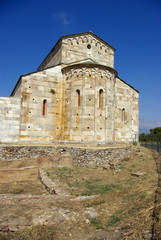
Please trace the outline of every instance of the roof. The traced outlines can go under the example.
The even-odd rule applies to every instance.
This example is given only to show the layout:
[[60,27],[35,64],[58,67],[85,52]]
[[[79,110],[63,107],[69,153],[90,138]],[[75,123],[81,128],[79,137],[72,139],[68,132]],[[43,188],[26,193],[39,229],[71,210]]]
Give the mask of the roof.
[[95,34],[93,32],[89,31],[88,32],[84,32],[75,34],[67,35],[61,37],[54,46],[49,53],[45,58],[42,63],[41,63],[37,69],[38,71],[39,69],[48,57],[56,48],[63,40],[64,39],[66,39],[72,37],[77,37],[81,36],[90,35],[92,36],[103,43],[104,44],[109,47],[114,51],[116,51],[116,49],[103,40]]
[[[20,75],[20,76],[11,94],[9,95],[12,96],[13,95],[18,85],[21,81],[22,77],[23,77],[36,73],[43,71],[43,70],[36,70],[37,71],[29,72],[30,73]],[[48,69],[49,69],[53,67],[49,67],[45,69],[44,70]],[[55,66],[57,66],[61,65],[59,64],[57,65]]]
[[130,87],[134,90],[139,93],[139,91],[126,82],[117,76],[118,79]]
[[[81,64],[81,66],[85,65],[83,66],[89,66],[93,65],[102,67],[108,69],[109,69],[115,72],[117,76],[118,79],[133,89],[137,92],[139,93],[139,91],[123,80],[119,77],[118,77],[117,73],[118,74],[116,70],[107,66],[101,65],[97,63],[87,62],[85,63],[81,63]],[[11,94],[9,95],[11,96],[13,95],[16,88],[20,82],[22,78],[23,77],[28,76],[28,75],[36,73],[40,71],[41,72],[43,70],[39,70],[39,71],[36,71],[21,75],[18,80]],[[73,67],[77,67],[79,65],[80,65],[80,64],[74,64],[76,65],[70,65],[66,67],[63,68],[62,70],[63,70]],[[49,67],[44,70],[51,68],[53,67]],[[60,65],[59,63],[57,66]]]
[[70,65],[67,66],[62,69],[64,71],[65,71],[71,68],[76,68],[81,66],[82,67],[88,67],[86,68],[90,67],[94,67],[92,68],[97,67],[99,67],[100,68],[109,70],[115,73],[116,77],[118,75],[117,71],[114,69],[110,67],[100,64],[92,62],[88,62],[84,63],[81,63]]
[[74,34],[63,36],[60,38],[61,40],[61,38],[64,39],[72,37],[78,37],[84,35],[90,35],[94,37],[106,45],[111,48],[115,51],[117,50],[106,42],[91,31],[87,31],[89,32],[84,32],[76,34]]

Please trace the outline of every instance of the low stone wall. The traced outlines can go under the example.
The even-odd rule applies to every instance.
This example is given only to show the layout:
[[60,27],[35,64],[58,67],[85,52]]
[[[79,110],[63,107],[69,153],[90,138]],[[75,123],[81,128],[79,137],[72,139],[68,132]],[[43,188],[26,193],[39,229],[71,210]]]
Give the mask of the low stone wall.
[[38,178],[39,178],[41,182],[49,193],[53,195],[54,194],[56,194],[55,188],[54,184],[51,180],[46,174],[46,172],[42,169],[38,169]]
[[40,169],[39,167],[38,172],[38,178],[39,178],[41,182],[49,193],[52,195],[57,194],[63,196],[63,197],[66,196],[66,197],[70,195],[69,194],[56,186],[56,184],[54,184],[54,182],[48,177],[47,173],[44,169]]
[[[94,148],[96,149],[87,149],[68,147],[64,147],[42,146],[8,146],[2,147],[1,145],[0,150],[0,159],[3,160],[19,160],[17,159],[23,160],[31,158],[35,158],[36,159],[41,156],[42,158],[47,156],[51,157],[53,161],[59,158],[60,160],[64,161],[65,155],[67,155],[67,157],[66,161],[71,161],[72,158],[72,164],[75,165],[83,166],[96,165],[104,165],[110,162],[118,162],[124,159],[129,157],[132,152],[132,147],[112,148],[100,149]],[[71,158],[69,157],[71,154]]]

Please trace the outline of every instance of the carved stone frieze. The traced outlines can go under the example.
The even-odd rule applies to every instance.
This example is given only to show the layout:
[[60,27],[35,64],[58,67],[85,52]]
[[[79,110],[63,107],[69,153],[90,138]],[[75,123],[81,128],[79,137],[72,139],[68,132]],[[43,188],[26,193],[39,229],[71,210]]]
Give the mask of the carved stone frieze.
[[67,39],[64,40],[64,43],[68,45],[73,45],[86,44],[90,44],[98,47],[99,51],[102,52],[106,52],[104,53],[110,52],[110,48],[106,46],[106,45],[94,38],[89,35],[85,35],[87,36],[77,37],[71,37]]
[[112,80],[114,80],[115,76],[115,73],[114,72],[110,72],[110,70],[98,68],[86,67],[80,68],[82,67],[77,67],[79,68],[70,68],[70,70],[65,72],[65,76],[66,80],[72,77],[72,76],[76,77],[83,76],[88,76],[97,77],[106,78]]

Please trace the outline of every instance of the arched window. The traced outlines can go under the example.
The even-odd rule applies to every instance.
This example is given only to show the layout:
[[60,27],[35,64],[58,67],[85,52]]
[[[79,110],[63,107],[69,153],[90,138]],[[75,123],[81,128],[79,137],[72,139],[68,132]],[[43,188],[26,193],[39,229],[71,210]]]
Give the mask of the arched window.
[[100,89],[99,92],[99,108],[103,107],[103,89]]
[[77,101],[79,107],[80,105],[80,90],[78,89],[76,90],[77,94]]
[[121,118],[122,122],[125,122],[125,108],[122,109]]
[[43,101],[43,116],[47,115],[46,114],[46,106],[47,100],[45,98]]

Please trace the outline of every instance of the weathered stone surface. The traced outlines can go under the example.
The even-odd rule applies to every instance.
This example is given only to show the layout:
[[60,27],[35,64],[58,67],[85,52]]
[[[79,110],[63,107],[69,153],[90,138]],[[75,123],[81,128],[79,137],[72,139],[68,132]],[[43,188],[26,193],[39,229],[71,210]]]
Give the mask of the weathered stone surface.
[[95,218],[99,215],[98,214],[95,210],[95,209],[91,207],[85,210],[87,211],[84,212],[87,219],[90,220]]
[[0,98],[0,111],[1,115],[0,142],[51,143],[55,141],[82,141],[86,142],[121,141],[138,141],[138,128],[139,124],[138,101],[139,95],[138,91],[119,78],[117,72],[114,68],[114,48],[91,32],[62,37],[58,42],[39,67],[35,72],[21,76],[10,97],[6,98]]
[[40,146],[18,146],[16,147],[9,146],[5,147],[0,147],[0,157],[1,161],[4,160],[12,160],[33,158],[37,158],[38,163],[41,162],[47,158],[51,160],[51,165],[60,166],[81,165],[79,166],[100,165],[115,164],[120,161],[127,158],[131,155],[132,151],[132,150],[131,146],[127,147],[117,148],[116,147],[104,149],[87,149],[70,147],[66,147],[62,148],[62,147]]
[[0,142],[18,142],[19,138],[19,132],[20,114],[20,98],[16,97],[14,98],[4,97],[0,97],[0,117],[1,115],[0,124]]
[[131,173],[131,176],[139,177],[142,176],[143,176],[147,173],[143,172],[138,172],[134,173]]
[[47,178],[46,172],[42,169],[38,169],[38,176],[40,180],[46,189],[50,194],[56,194],[56,192],[54,184],[48,176]]
[[0,228],[1,231],[4,232],[9,232],[9,225],[1,225]]

